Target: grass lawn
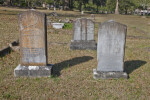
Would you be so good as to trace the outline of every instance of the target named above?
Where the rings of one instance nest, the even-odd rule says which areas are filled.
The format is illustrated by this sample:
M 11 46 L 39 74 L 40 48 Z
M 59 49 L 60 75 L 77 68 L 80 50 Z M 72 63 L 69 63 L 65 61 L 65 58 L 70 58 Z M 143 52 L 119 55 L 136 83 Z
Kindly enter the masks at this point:
M 0 100 L 111 100 L 150 100 L 150 25 L 147 23 L 150 23 L 150 18 L 142 18 L 141 16 L 125 15 L 119 15 L 107 14 L 109 15 L 101 14 L 96 14 L 95 36 L 96 42 L 97 40 L 98 21 L 100 23 L 111 19 L 115 20 L 119 22 L 128 26 L 128 31 L 126 40 L 125 57 L 125 61 L 124 65 L 126 71 L 129 75 L 130 79 L 120 79 L 98 80 L 93 80 L 93 69 L 97 67 L 97 51 L 87 50 L 75 50 L 73 51 L 69 50 L 69 44 L 72 38 L 72 29 L 64 29 L 58 30 L 52 29 L 49 25 L 47 29 L 48 47 L 48 64 L 54 64 L 54 72 L 52 76 L 47 78 L 18 78 L 14 77 L 14 70 L 19 63 L 20 55 L 16 52 L 12 52 L 4 57 L 0 57 Z M 25 11 L 25 9 L 16 9 L 0 7 L 0 48 L 7 46 L 11 42 L 19 38 L 18 22 L 17 18 L 17 14 L 20 12 Z M 79 12 L 74 11 L 57 11 L 59 18 L 69 18 L 73 19 L 81 17 L 90 17 L 90 14 L 86 13 L 87 14 L 81 16 Z M 43 10 L 39 11 L 47 13 L 54 11 Z

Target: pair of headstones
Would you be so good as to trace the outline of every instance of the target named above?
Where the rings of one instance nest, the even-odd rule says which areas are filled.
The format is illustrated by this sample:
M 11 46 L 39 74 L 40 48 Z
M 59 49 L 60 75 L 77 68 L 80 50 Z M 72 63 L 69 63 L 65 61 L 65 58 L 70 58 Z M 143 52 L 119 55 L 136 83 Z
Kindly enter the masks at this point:
M 73 34 L 74 32 L 73 36 L 73 40 L 71 40 L 70 49 L 74 50 L 79 49 L 79 50 L 88 49 L 95 50 L 97 47 L 96 43 L 94 39 L 94 26 L 95 26 L 93 21 L 89 19 L 85 18 L 79 18 L 74 22 L 73 29 Z
M 47 62 L 47 38 L 45 14 L 36 11 L 30 10 L 31 11 L 24 12 L 20 14 L 19 15 L 20 36 L 20 55 L 21 55 L 20 59 L 21 64 L 17 66 L 14 71 L 15 76 L 35 76 L 33 77 L 50 76 L 51 72 L 52 66 L 48 65 Z M 94 70 L 94 78 L 117 78 L 124 77 L 128 76 L 123 72 L 123 66 L 124 48 L 125 44 L 126 26 L 123 25 L 112 21 L 111 22 L 107 22 L 101 25 L 99 30 L 97 54 L 98 58 L 98 66 L 97 70 L 98 71 Z M 75 35 L 74 33 L 73 39 L 74 39 L 71 43 L 71 45 L 75 45 L 75 47 L 69 47 L 72 49 L 76 48 L 85 49 L 85 48 L 92 49 L 96 49 L 96 44 L 94 40 L 94 24 L 89 20 L 83 19 L 81 22 L 80 19 L 77 19 L 77 23 L 79 23 L 80 27 L 77 27 L 75 22 L 74 31 Z M 81 43 L 81 46 L 76 46 L 79 43 Z
M 107 22 L 100 24 L 98 34 L 98 46 L 96 46 L 96 43 L 94 39 L 94 23 L 92 20 L 84 18 L 80 18 L 82 19 L 77 19 L 74 23 L 74 30 L 73 39 L 71 42 L 70 49 L 96 49 L 97 47 L 97 58 L 98 62 L 97 71 L 95 68 L 93 71 L 94 78 L 96 79 L 103 78 L 101 79 L 112 78 L 127 78 L 127 74 L 124 72 L 124 59 L 125 43 L 127 28 L 126 26 L 111 20 Z

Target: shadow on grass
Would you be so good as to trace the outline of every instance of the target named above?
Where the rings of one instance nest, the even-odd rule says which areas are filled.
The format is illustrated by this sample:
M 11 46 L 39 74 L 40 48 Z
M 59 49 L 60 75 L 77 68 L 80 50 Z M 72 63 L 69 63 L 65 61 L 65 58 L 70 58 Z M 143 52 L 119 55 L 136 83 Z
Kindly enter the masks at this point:
M 82 57 L 78 57 L 68 60 L 66 60 L 62 62 L 54 64 L 52 73 L 54 77 L 55 76 L 60 76 L 60 71 L 65 68 L 71 67 L 78 64 L 89 61 L 90 60 L 94 58 L 90 56 L 84 56 Z
M 144 61 L 138 60 L 132 60 L 130 61 L 125 61 L 124 66 L 125 73 L 126 71 L 128 75 L 129 74 L 133 72 L 133 71 L 137 69 L 148 62 Z
M 0 50 L 0 56 L 1 58 L 11 53 L 12 51 L 11 47 L 7 46 L 9 47 L 6 47 Z
M 17 15 L 19 13 L 16 14 L 14 14 L 10 13 L 12 14 L 8 13 L 7 14 L 5 13 L 0 13 L 0 15 Z

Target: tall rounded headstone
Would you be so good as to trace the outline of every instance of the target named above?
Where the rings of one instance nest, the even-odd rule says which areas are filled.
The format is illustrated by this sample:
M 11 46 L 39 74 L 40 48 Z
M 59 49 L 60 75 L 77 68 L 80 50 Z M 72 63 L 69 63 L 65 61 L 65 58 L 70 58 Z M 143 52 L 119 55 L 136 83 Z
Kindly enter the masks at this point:
M 98 34 L 98 39 L 97 56 L 97 62 L 98 60 L 97 70 L 95 69 L 93 70 L 94 78 L 97 79 L 102 78 L 100 79 L 115 78 L 127 78 L 127 74 L 124 72 L 124 61 L 125 45 L 127 29 L 127 26 L 111 20 L 110 21 L 100 24 Z
M 34 10 L 30 10 L 19 14 L 19 18 L 20 36 L 20 63 L 14 71 L 15 76 L 33 76 L 37 77 L 38 76 L 50 76 L 51 74 L 51 70 L 52 66 L 48 66 L 47 61 L 47 40 L 46 23 L 46 16 L 44 13 L 38 12 Z

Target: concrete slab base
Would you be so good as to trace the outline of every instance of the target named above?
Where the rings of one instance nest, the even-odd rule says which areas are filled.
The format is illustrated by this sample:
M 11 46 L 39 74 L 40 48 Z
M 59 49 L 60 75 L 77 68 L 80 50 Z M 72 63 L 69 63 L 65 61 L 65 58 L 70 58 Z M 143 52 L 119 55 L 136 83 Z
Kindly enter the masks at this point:
M 51 72 L 52 68 L 52 65 L 44 66 L 22 66 L 19 64 L 14 70 L 14 76 L 17 77 L 47 77 L 51 75 L 52 71 Z
M 127 73 L 125 72 L 102 72 L 98 71 L 95 69 L 93 69 L 93 78 L 96 79 L 115 79 L 122 78 L 127 79 L 128 77 Z
M 70 49 L 73 50 L 87 50 L 85 49 L 90 50 L 96 50 L 97 49 L 97 45 L 95 41 L 96 40 L 91 40 L 87 41 L 89 40 L 84 40 L 76 41 L 72 40 L 70 45 Z

